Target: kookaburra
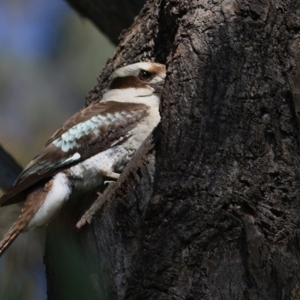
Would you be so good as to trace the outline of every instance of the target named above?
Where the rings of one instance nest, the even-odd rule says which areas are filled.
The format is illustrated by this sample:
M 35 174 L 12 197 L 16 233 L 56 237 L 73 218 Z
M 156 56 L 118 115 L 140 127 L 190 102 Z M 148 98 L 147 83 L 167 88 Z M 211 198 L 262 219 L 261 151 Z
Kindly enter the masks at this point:
M 141 62 L 117 69 L 111 76 L 109 85 L 100 102 L 94 103 L 78 112 L 64 123 L 52 136 L 41 151 L 26 167 L 17 179 L 13 188 L 0 199 L 1 206 L 24 201 L 21 213 L 16 221 L 0 242 L 0 256 L 21 231 L 31 229 L 48 223 L 74 191 L 81 192 L 87 191 L 102 185 L 105 180 L 117 180 L 125 166 L 142 143 L 159 123 L 160 119 L 159 109 L 161 92 L 166 74 L 165 66 L 161 64 L 148 62 Z

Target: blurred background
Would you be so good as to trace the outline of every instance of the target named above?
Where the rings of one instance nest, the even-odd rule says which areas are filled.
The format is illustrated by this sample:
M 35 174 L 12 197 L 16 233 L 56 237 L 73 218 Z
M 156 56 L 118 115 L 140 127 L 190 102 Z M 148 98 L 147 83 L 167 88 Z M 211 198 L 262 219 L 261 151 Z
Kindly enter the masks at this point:
M 96 79 L 107 60 L 114 53 L 114 47 L 88 20 L 84 20 L 77 14 L 62 0 L 11 0 L 9 1 L 0 1 L 0 143 L 23 167 L 39 152 L 43 145 L 56 129 L 68 118 L 84 106 L 85 97 L 96 83 Z M 19 300 L 46 299 L 46 286 L 43 262 L 44 230 L 40 229 L 32 232 L 22 234 L 3 256 L 0 260 L 0 299 L 11 300 Z M 0 231 L 1 237 L 17 217 L 20 208 L 15 205 L 0 210 Z

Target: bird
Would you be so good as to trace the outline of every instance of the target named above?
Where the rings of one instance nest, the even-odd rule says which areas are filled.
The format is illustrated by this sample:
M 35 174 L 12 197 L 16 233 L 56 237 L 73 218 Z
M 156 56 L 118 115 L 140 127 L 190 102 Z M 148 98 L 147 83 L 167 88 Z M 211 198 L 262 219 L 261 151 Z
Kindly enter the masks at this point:
M 163 64 L 152 62 L 138 62 L 115 70 L 110 77 L 108 86 L 104 91 L 102 98 L 99 102 L 95 102 L 84 108 L 70 118 L 52 135 L 40 152 L 25 168 L 20 174 L 11 190 L 10 190 L 0 198 L 0 207 L 24 201 L 19 217 L 8 231 L 0 242 L 0 257 L 20 233 L 49 223 L 58 213 L 63 205 L 69 198 L 72 193 L 82 193 L 104 185 L 106 181 L 116 181 L 126 165 L 143 142 L 160 122 L 159 108 L 161 95 L 166 75 L 166 68 Z

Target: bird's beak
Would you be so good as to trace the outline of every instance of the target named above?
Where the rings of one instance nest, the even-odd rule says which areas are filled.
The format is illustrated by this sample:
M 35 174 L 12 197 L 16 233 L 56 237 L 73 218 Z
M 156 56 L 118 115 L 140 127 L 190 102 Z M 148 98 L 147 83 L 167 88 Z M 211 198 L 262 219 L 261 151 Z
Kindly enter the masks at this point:
M 161 94 L 162 92 L 163 86 L 164 88 L 164 83 L 165 81 L 163 80 L 161 80 L 156 82 L 150 83 L 147 84 L 154 89 L 154 93 L 156 93 Z

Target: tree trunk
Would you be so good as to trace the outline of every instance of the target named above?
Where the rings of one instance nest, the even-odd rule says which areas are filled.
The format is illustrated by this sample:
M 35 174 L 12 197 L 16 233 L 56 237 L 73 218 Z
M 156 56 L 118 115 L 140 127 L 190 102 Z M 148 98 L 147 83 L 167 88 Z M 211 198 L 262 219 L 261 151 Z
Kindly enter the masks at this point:
M 89 94 L 87 103 L 98 100 L 112 70 L 122 65 L 148 59 L 167 64 L 168 72 L 161 105 L 162 125 L 160 142 L 142 158 L 137 159 L 131 172 L 127 173 L 114 195 L 93 217 L 91 223 L 77 229 L 75 225 L 85 209 L 77 207 L 92 198 L 80 197 L 72 199 L 48 230 L 45 261 L 48 275 L 49 299 L 80 299 L 89 292 L 88 299 L 300 299 L 299 196 L 300 192 L 299 159 L 299 109 L 300 37 L 300 0 L 286 0 L 263 1 L 240 0 L 210 0 L 202 1 L 180 0 L 148 1 L 133 25 L 123 37 L 115 55 L 99 78 L 98 84 Z M 62 223 L 65 229 L 64 237 L 58 238 L 58 232 L 62 233 Z

